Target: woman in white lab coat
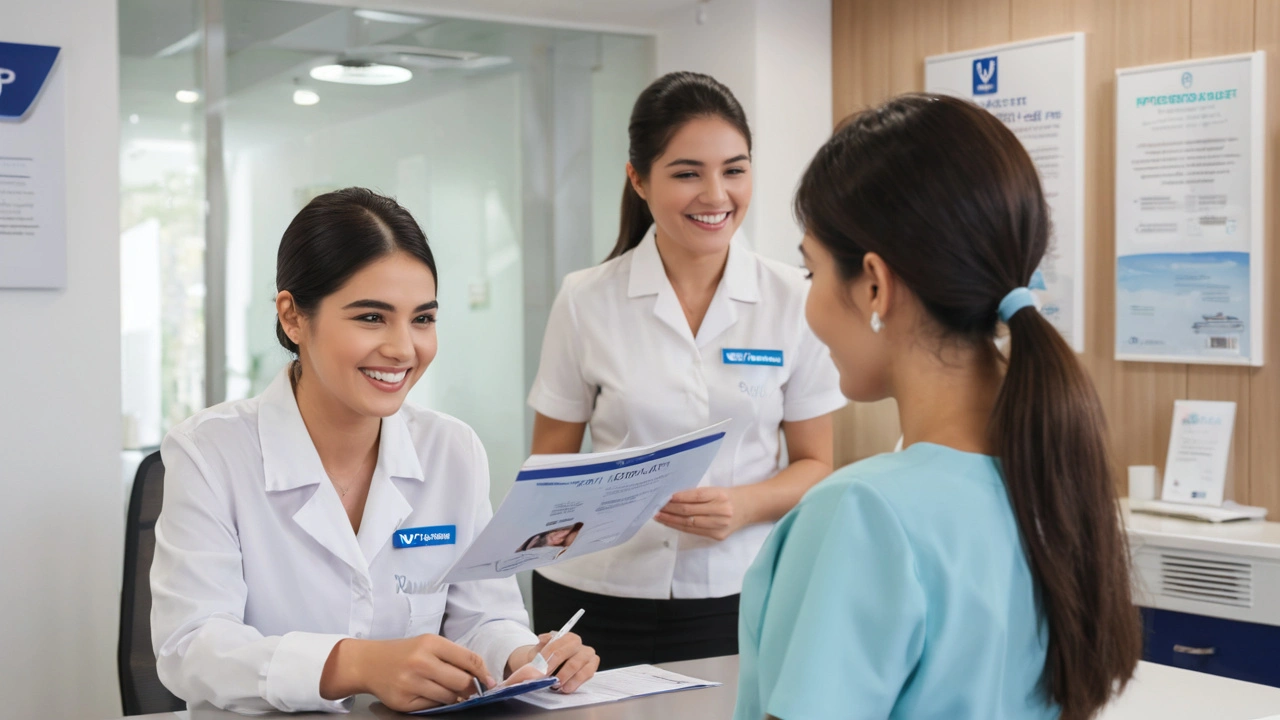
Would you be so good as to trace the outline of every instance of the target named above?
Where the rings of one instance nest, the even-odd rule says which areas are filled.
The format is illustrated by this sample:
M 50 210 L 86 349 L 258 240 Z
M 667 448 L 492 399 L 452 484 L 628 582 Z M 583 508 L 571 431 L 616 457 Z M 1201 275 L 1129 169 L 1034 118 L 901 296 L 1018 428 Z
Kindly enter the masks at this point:
M 832 471 L 833 447 L 831 413 L 845 404 L 829 353 L 808 328 L 802 315 L 808 286 L 800 269 L 755 255 L 738 235 L 752 195 L 751 135 L 742 109 L 728 88 L 706 75 L 679 71 L 656 80 L 638 97 L 629 123 L 630 147 L 618 244 L 605 264 L 568 275 L 553 306 L 544 338 L 540 368 L 528 401 L 537 414 L 532 449 L 537 453 L 578 452 L 588 425 L 595 451 L 651 444 L 726 419 L 731 421 L 722 447 L 699 488 L 677 494 L 655 519 L 624 545 L 537 570 L 534 582 L 534 629 L 552 629 L 566 611 L 586 607 L 578 632 L 599 651 L 603 667 L 737 653 L 738 598 L 744 574 L 772 526 L 817 481 Z
M 189 703 L 242 711 L 343 711 L 356 693 L 372 693 L 392 709 L 414 710 L 452 702 L 475 693 L 474 677 L 490 686 L 513 673 L 531 674 L 526 665 L 540 649 L 552 656 L 563 691 L 572 691 L 593 674 L 599 660 L 572 634 L 550 645 L 530 632 L 515 579 L 470 582 L 436 587 L 443 573 L 490 519 L 487 457 L 474 431 L 454 418 L 403 403 L 436 354 L 437 274 L 426 238 L 409 213 L 392 200 L 356 187 L 319 196 L 304 208 L 285 231 L 277 257 L 277 337 L 297 357 L 259 397 L 212 406 L 174 428 L 164 439 L 165 491 L 152 569 L 152 632 L 159 676 L 169 689 Z

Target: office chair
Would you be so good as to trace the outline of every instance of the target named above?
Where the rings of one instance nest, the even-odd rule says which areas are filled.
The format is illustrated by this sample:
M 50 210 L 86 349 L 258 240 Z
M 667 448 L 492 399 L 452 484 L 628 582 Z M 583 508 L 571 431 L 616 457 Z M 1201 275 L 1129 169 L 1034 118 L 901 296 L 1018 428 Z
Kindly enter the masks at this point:
M 164 469 L 159 451 L 144 458 L 137 471 L 128 506 L 118 645 L 118 671 L 123 710 L 125 716 L 185 710 L 186 704 L 167 690 L 158 678 L 150 631 L 151 595 L 149 577 L 155 546 L 155 525 L 162 506 Z

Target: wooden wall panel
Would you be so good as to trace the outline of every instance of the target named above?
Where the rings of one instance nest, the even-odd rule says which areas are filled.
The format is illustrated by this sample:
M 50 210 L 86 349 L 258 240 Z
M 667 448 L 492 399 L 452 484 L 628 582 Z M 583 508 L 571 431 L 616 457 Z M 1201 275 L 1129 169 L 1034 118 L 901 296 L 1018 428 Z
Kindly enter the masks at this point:
M 887 33 L 890 39 L 889 56 L 889 93 L 894 94 L 924 91 L 924 57 L 947 52 L 947 0 L 918 0 L 910 2 L 891 2 L 892 24 Z
M 1163 467 L 1166 457 L 1174 400 L 1187 398 L 1187 366 L 1175 364 L 1120 362 L 1114 364 L 1111 424 L 1116 452 L 1123 465 L 1150 464 Z M 1117 68 L 1173 61 L 1189 58 L 1191 9 L 1189 0 L 1119 0 L 1115 6 L 1115 60 Z M 1114 152 L 1105 161 L 1114 168 Z M 1108 233 L 1114 241 L 1114 224 Z M 1114 261 L 1112 261 L 1112 282 L 1114 282 Z M 1114 313 L 1114 304 L 1108 311 Z M 1114 128 L 1114 115 L 1110 120 Z
M 882 28 L 890 27 L 892 21 L 891 4 L 879 0 L 862 0 L 855 2 L 833 3 L 833 84 L 836 89 L 833 99 L 834 122 L 889 96 L 889 40 Z
M 1008 42 L 1011 37 L 1011 0 L 948 0 L 947 17 L 948 51 L 956 51 Z
M 1190 50 L 1191 0 L 1118 0 L 1115 4 L 1116 16 L 1116 56 L 1117 68 L 1174 61 L 1188 58 Z
M 911 2 L 876 2 L 864 11 L 872 18 L 888 16 L 888 23 L 879 25 L 880 30 L 869 46 L 869 53 L 878 57 L 883 54 L 886 73 L 884 86 L 879 86 L 879 75 L 861 86 L 861 93 L 853 102 L 858 108 L 872 106 L 893 95 L 922 91 L 924 87 L 924 60 L 925 56 L 947 52 L 947 0 L 920 0 Z M 881 402 L 853 404 L 837 417 L 838 426 L 852 430 L 852 434 L 838 435 L 845 440 L 838 444 L 836 461 L 838 465 L 892 450 L 901 434 L 896 402 L 890 399 Z
M 1272 521 L 1280 519 L 1280 213 L 1268 208 L 1266 296 L 1265 366 L 1252 370 L 1250 380 L 1249 435 L 1236 434 L 1237 441 L 1247 441 L 1249 446 L 1249 503 L 1270 508 Z M 1267 197 L 1272 200 L 1280 190 L 1280 164 L 1276 161 L 1280 148 L 1280 0 L 1256 0 L 1255 17 L 1255 49 L 1267 51 L 1268 108 Z
M 836 122 L 853 113 L 876 104 L 901 91 L 891 89 L 891 50 L 893 39 L 887 30 L 893 28 L 905 35 L 914 33 L 915 21 L 928 22 L 925 16 L 915 13 L 909 16 L 895 16 L 895 4 L 881 0 L 858 0 L 833 3 L 833 62 L 848 61 L 854 64 L 845 68 L 833 67 L 833 83 L 836 89 L 832 104 Z M 836 437 L 835 462 L 837 467 L 892 449 L 900 433 L 895 402 L 888 400 L 883 402 L 851 404 L 835 416 Z M 897 25 L 901 21 L 912 23 L 906 26 Z M 942 6 L 946 0 L 940 0 L 936 5 Z
M 852 112 L 863 95 L 862 74 L 865 63 L 861 56 L 860 35 L 864 28 L 870 25 L 870 19 L 865 10 L 868 3 L 845 1 L 832 3 L 833 111 L 833 124 Z
M 1280 112 L 1280 0 L 833 0 L 835 46 L 857 44 L 836 52 L 836 116 L 879 102 L 888 94 L 922 90 L 924 56 L 1071 31 L 1087 32 L 1086 127 L 1086 353 L 1081 357 L 1096 383 L 1108 415 L 1119 463 L 1164 465 L 1174 400 L 1187 397 L 1237 401 L 1239 407 L 1233 459 L 1234 481 L 1227 492 L 1237 500 L 1267 506 L 1276 518 L 1280 512 L 1280 213 L 1268 213 L 1267 366 L 1255 369 L 1114 361 L 1114 68 L 1265 49 L 1269 51 L 1268 168 L 1269 198 L 1280 192 Z M 896 408 L 890 402 L 852 407 L 841 414 L 838 459 L 845 463 L 889 448 L 897 437 Z M 842 62 L 865 63 L 860 67 L 839 67 Z
M 1188 369 L 1187 398 L 1194 399 L 1233 401 L 1238 404 L 1226 492 L 1226 497 L 1245 504 L 1250 502 L 1249 482 L 1250 466 L 1249 440 L 1250 434 L 1250 368 L 1191 365 Z M 1206 57 L 1251 52 L 1254 47 L 1254 0 L 1192 0 L 1190 19 L 1190 57 Z
M 1085 351 L 1080 358 L 1092 377 L 1108 418 L 1116 418 L 1119 406 L 1114 395 L 1114 296 L 1114 169 L 1110 161 L 1113 151 L 1115 21 L 1114 3 L 1109 0 L 1014 0 L 1012 8 L 1012 33 L 1015 41 L 1070 32 L 1086 32 L 1085 103 L 1085 219 Z M 1125 475 L 1117 466 L 1116 480 L 1121 483 Z
M 1010 11 L 1011 36 L 1016 40 L 1066 33 L 1084 29 L 1076 26 L 1074 7 L 1077 3 L 1067 0 L 1012 0 Z
M 1254 32 L 1255 0 L 1192 0 L 1190 20 L 1190 51 L 1192 57 L 1210 57 L 1218 55 L 1252 52 L 1255 42 Z

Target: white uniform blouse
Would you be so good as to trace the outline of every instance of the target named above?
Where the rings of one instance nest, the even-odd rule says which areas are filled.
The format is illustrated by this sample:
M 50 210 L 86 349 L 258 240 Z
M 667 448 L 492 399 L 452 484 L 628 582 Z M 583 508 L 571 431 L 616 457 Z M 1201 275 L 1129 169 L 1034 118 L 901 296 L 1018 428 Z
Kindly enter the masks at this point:
M 780 423 L 813 419 L 845 405 L 829 350 L 812 334 L 803 316 L 808 287 L 800 269 L 764 258 L 743 247 L 739 236 L 732 241 L 723 277 L 695 338 L 664 270 L 652 229 L 634 250 L 601 265 L 567 275 L 555 302 L 546 329 L 539 370 L 528 402 L 538 413 L 564 422 L 588 422 L 595 451 L 651 444 L 726 419 L 732 419 L 724 443 L 701 485 L 734 487 L 767 480 L 780 470 Z M 538 570 L 549 580 L 588 592 L 635 598 L 710 598 L 739 593 L 746 572 L 773 524 L 746 526 L 723 542 L 680 532 L 652 521 L 624 545 Z
M 260 397 L 217 405 L 176 426 L 164 440 L 165 485 L 152 570 L 152 634 L 159 676 L 169 689 L 193 706 L 205 703 L 242 712 L 347 710 L 350 701 L 325 701 L 319 694 L 320 675 L 333 646 L 344 637 L 386 639 L 438 633 L 478 653 L 497 678 L 514 648 L 535 642 L 515 579 L 460 583 L 431 593 L 432 586 L 491 518 L 487 457 L 475 433 L 466 424 L 443 414 L 408 406 L 382 421 L 379 454 L 358 535 L 354 531 L 303 423 L 286 372 L 282 372 Z

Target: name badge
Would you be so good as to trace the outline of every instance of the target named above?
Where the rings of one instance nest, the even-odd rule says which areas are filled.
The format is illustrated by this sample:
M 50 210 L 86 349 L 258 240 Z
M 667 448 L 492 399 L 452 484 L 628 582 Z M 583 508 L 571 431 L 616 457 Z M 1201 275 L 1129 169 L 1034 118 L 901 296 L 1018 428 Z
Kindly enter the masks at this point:
M 723 364 L 760 365 L 782 367 L 784 363 L 783 351 L 779 350 L 751 349 L 738 349 L 726 348 L 722 350 Z
M 449 545 L 456 545 L 456 525 L 450 525 L 400 529 L 393 534 L 393 546 L 398 549 L 428 546 Z

